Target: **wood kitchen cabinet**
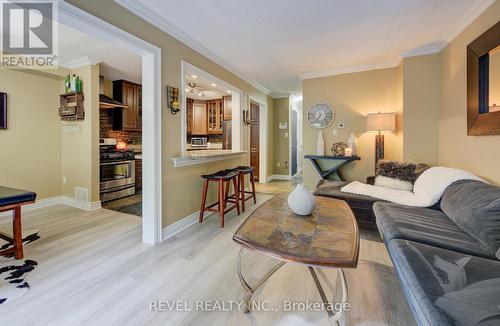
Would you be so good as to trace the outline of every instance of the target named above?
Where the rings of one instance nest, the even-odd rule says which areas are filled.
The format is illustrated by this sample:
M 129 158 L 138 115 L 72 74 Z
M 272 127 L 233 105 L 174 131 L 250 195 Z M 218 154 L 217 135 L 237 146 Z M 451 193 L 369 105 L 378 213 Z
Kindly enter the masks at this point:
M 131 130 L 138 131 L 142 130 L 142 86 L 125 80 L 113 81 L 113 98 L 118 101 L 128 106 L 128 108 L 119 109 L 115 109 L 114 113 L 113 126 L 113 130 Z
M 210 100 L 206 101 L 207 108 L 208 122 L 207 131 L 208 129 L 208 134 L 222 134 L 223 130 L 222 128 L 223 124 L 223 101 L 218 99 Z
M 202 102 L 194 101 L 193 106 L 192 130 L 192 135 L 207 135 L 208 133 L 207 122 L 207 107 L 205 102 Z
M 138 192 L 142 191 L 142 159 L 136 159 L 135 162 L 135 186 L 136 192 Z
M 232 120 L 232 97 L 230 96 L 223 96 L 223 120 L 225 121 Z
M 186 102 L 187 114 L 187 132 L 188 134 L 192 134 L 193 126 L 193 108 L 194 100 L 192 99 L 187 98 Z

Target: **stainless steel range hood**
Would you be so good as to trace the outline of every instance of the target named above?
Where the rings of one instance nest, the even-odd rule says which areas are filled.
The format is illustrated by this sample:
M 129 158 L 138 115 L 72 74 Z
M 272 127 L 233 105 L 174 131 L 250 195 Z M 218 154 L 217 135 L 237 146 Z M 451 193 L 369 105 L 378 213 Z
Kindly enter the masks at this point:
M 124 109 L 128 108 L 128 106 L 123 104 L 122 103 L 115 100 L 106 95 L 102 94 L 99 94 L 99 105 L 100 109 L 107 109 L 120 108 Z
M 108 96 L 104 94 L 104 78 L 103 76 L 99 76 L 99 105 L 100 109 L 112 109 L 117 108 L 126 109 L 129 107 L 128 106 L 120 102 L 115 100 Z

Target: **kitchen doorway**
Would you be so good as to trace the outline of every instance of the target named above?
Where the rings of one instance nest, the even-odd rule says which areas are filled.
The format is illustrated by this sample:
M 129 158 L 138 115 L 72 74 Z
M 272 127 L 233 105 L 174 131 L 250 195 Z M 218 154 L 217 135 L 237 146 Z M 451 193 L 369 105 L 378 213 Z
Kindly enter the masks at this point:
M 90 14 L 66 2 L 62 1 L 59 5 L 59 21 L 67 26 L 98 38 L 125 49 L 141 57 L 142 65 L 142 121 L 143 131 L 142 135 L 143 181 L 142 242 L 154 244 L 162 241 L 162 179 L 161 112 L 161 49 Z M 96 150 L 99 146 L 99 138 L 96 132 L 92 140 Z M 99 176 L 97 172 L 95 183 L 99 184 Z

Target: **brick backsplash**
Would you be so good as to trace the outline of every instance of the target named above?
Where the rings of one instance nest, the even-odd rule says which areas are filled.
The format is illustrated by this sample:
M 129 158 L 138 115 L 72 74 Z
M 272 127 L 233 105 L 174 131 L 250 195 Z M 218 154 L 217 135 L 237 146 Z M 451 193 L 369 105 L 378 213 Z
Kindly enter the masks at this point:
M 130 144 L 141 144 L 142 140 L 142 131 L 112 130 L 113 122 L 113 117 L 112 113 L 113 109 L 101 109 L 100 112 L 100 138 L 115 138 L 119 141 L 125 141 Z

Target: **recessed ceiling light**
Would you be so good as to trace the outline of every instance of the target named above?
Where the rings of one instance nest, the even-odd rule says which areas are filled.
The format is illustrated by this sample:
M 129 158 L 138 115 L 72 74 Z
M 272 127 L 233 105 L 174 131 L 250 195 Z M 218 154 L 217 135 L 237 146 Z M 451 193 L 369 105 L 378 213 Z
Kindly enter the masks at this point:
M 231 93 L 231 91 L 229 90 L 227 90 L 226 93 Z
M 214 83 L 211 84 L 212 87 L 216 87 L 217 85 Z
M 198 77 L 198 76 L 193 74 L 193 75 L 190 76 L 194 79 L 197 79 Z

